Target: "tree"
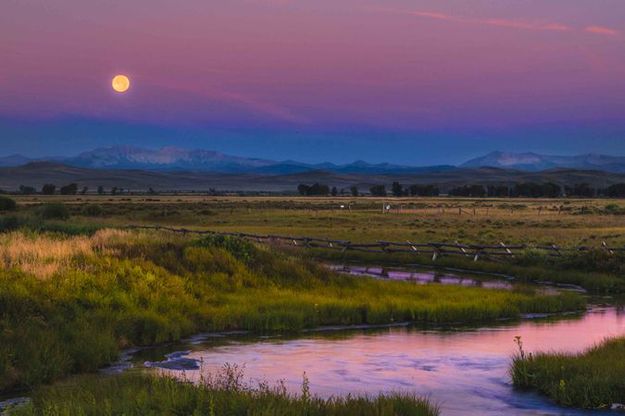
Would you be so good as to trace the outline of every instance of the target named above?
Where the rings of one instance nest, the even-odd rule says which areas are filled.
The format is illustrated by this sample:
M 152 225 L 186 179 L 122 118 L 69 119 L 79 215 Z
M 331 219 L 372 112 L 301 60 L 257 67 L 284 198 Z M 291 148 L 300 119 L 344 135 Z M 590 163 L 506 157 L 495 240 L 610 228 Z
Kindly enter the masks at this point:
M 350 189 L 351 195 L 355 197 L 358 197 L 359 195 L 358 187 L 354 185 L 355 186 L 351 186 Z
M 303 184 L 299 184 L 297 189 L 300 194 L 300 195 L 305 196 L 309 194 L 309 192 L 310 186 Z
M 33 187 L 32 186 L 28 186 L 20 185 L 19 190 L 21 194 L 26 195 L 31 195 L 36 193 L 36 189 Z
M 111 195 L 117 195 L 118 191 L 118 188 L 117 187 L 113 187 L 111 190 Z
M 386 185 L 375 185 L 371 187 L 370 188 L 369 190 L 372 196 L 387 196 L 387 192 L 385 186 Z
M 45 195 L 54 195 L 56 190 L 56 186 L 53 184 L 44 184 L 42 188 L 41 193 Z
M 453 196 L 470 197 L 482 197 L 486 196 L 486 189 L 481 185 L 466 185 L 454 188 L 449 191 L 449 195 Z
M 316 183 L 310 186 L 303 184 L 298 185 L 298 191 L 301 195 L 308 196 L 324 196 L 330 194 L 330 189 L 328 185 Z
M 99 187 L 98 185 L 97 191 L 98 195 L 104 195 L 105 193 L 104 187 L 100 185 Z
M 438 196 L 440 193 L 439 188 L 433 185 L 421 185 L 415 184 L 417 185 L 411 185 L 408 190 L 411 196 Z
M 61 187 L 60 190 L 61 195 L 76 195 L 78 190 L 78 185 L 75 183 L 71 183 L 71 184 Z
M 86 187 L 85 185 L 80 192 L 81 195 L 85 195 L 87 193 L 88 189 L 87 185 Z
M 608 186 L 604 191 L 605 196 L 609 197 L 613 197 L 620 198 L 625 197 L 625 183 L 619 183 Z
M 401 197 L 404 193 L 403 186 L 398 182 L 393 182 L 392 185 L 391 190 L 392 194 L 396 197 Z
M 331 191 L 331 195 L 333 196 L 337 196 L 338 195 L 338 191 L 336 187 L 334 187 L 336 186 L 332 187 Z

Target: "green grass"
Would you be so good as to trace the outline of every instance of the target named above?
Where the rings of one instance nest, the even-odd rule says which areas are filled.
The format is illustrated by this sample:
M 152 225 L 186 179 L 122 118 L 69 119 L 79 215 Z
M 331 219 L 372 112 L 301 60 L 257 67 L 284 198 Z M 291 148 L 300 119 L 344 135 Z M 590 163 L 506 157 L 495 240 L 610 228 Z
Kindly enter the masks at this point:
M 164 415 L 221 416 L 318 416 L 435 416 L 439 414 L 438 409 L 427 400 L 408 394 L 391 394 L 374 397 L 356 397 L 321 399 L 310 395 L 306 378 L 303 384 L 302 393 L 298 395 L 288 394 L 280 385 L 274 388 L 261 385 L 253 388 L 242 386 L 236 374 L 228 378 L 214 380 L 196 385 L 185 383 L 166 377 L 153 377 L 137 374 L 127 374 L 119 376 L 105 377 L 83 376 L 67 382 L 39 389 L 35 392 L 32 403 L 16 409 L 8 414 L 14 416 L 119 415 L 134 416 Z
M 516 387 L 524 389 L 533 389 L 551 398 L 561 405 L 585 408 L 600 408 L 609 407 L 615 403 L 625 403 L 625 338 L 617 338 L 608 340 L 579 354 L 545 353 L 527 354 L 520 347 L 520 352 L 514 357 L 511 372 L 513 382 Z
M 517 318 L 523 313 L 579 310 L 585 306 L 584 298 L 571 294 L 552 296 L 540 295 L 529 289 L 513 291 L 434 285 L 420 286 L 405 282 L 392 282 L 338 275 L 319 266 L 315 262 L 232 238 L 197 239 L 164 233 L 104 231 L 90 237 L 32 233 L 8 235 L 2 244 L 9 249 L 3 258 L 14 259 L 0 273 L 0 390 L 46 383 L 68 374 L 92 371 L 114 359 L 121 348 L 133 345 L 149 345 L 177 340 L 194 332 L 242 329 L 257 331 L 294 331 L 326 325 L 383 324 L 407 321 L 436 324 L 481 322 Z

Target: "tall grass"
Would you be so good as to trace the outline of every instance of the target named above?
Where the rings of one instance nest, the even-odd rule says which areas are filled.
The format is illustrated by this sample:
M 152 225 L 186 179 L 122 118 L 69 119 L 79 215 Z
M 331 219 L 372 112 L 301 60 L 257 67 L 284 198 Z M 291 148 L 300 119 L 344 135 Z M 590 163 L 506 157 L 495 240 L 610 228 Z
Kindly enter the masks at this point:
M 520 352 L 514 356 L 510 371 L 513 382 L 516 387 L 526 389 L 534 389 L 551 398 L 562 405 L 586 408 L 604 408 L 616 403 L 625 403 L 625 338 L 607 339 L 602 343 L 578 354 L 549 353 L 527 354 L 520 343 Z
M 90 236 L 69 237 L 53 234 L 35 235 L 15 233 L 2 237 L 3 262 L 12 268 L 0 270 L 0 390 L 21 386 L 29 387 L 53 380 L 69 373 L 92 371 L 114 359 L 120 348 L 132 345 L 146 345 L 172 341 L 200 330 L 248 329 L 253 331 L 296 330 L 324 325 L 379 324 L 406 321 L 425 323 L 473 322 L 515 318 L 526 312 L 556 312 L 584 308 L 584 299 L 572 294 L 548 296 L 526 291 L 509 291 L 447 286 L 419 286 L 405 282 L 391 282 L 337 275 L 307 260 L 277 252 L 236 239 L 195 239 L 163 233 L 118 231 L 105 230 Z
M 275 415 L 288 416 L 434 416 L 439 414 L 438 409 L 427 400 L 408 394 L 392 394 L 375 397 L 354 397 L 322 399 L 310 395 L 306 378 L 303 383 L 301 395 L 288 394 L 282 386 L 271 387 L 262 383 L 254 387 L 243 384 L 240 374 L 227 370 L 224 374 L 196 385 L 181 382 L 168 377 L 152 377 L 135 373 L 118 376 L 104 377 L 83 376 L 62 384 L 40 389 L 36 392 L 31 403 L 9 413 L 13 416 L 115 415 L 140 416 L 148 415 L 265 416 Z

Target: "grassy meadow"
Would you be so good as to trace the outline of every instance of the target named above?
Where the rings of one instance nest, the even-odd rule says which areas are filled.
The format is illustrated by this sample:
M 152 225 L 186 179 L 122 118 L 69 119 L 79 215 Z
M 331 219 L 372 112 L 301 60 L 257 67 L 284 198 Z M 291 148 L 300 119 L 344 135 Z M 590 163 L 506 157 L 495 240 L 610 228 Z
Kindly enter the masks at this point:
M 171 342 L 200 331 L 247 330 L 256 332 L 293 331 L 327 325 L 413 323 L 424 324 L 478 323 L 519 318 L 523 313 L 583 310 L 586 300 L 577 294 L 545 295 L 526 287 L 508 291 L 469 287 L 424 285 L 345 276 L 327 270 L 318 264 L 320 260 L 383 264 L 420 264 L 463 268 L 514 275 L 523 280 L 574 283 L 601 294 L 625 293 L 624 257 L 600 249 L 553 258 L 529 250 L 505 261 L 473 260 L 468 257 L 441 256 L 434 264 L 430 258 L 411 254 L 379 254 L 296 249 L 257 244 L 234 238 L 180 235 L 164 232 L 122 230 L 123 225 L 162 225 L 215 230 L 342 239 L 356 242 L 387 241 L 488 243 L 522 243 L 596 246 L 625 244 L 625 204 L 609 200 L 483 200 L 448 198 L 385 199 L 394 206 L 389 213 L 381 213 L 383 200 L 371 198 L 228 197 L 182 196 L 23 196 L 0 211 L 0 391 L 35 388 L 35 401 L 18 414 L 96 414 L 96 407 L 120 405 L 126 414 L 160 414 L 167 405 L 191 410 L 196 414 L 222 414 L 205 403 L 245 410 L 235 414 L 264 414 L 262 404 L 316 414 L 369 414 L 370 409 L 390 409 L 371 414 L 436 414 L 415 397 L 352 398 L 341 401 L 305 400 L 257 390 L 229 392 L 132 375 L 111 378 L 83 377 L 47 387 L 40 386 L 73 374 L 92 372 L 115 359 L 122 348 Z M 73 400 L 65 399 L 61 392 L 73 392 Z M 151 405 L 145 397 L 159 397 Z
M 418 286 L 405 282 L 391 282 L 337 275 L 308 260 L 281 253 L 234 238 L 212 237 L 197 239 L 156 232 L 135 232 L 106 229 L 89 236 L 74 236 L 17 231 L 0 236 L 0 304 L 2 308 L 0 327 L 4 342 L 0 346 L 0 389 L 32 386 L 54 380 L 66 374 L 92 371 L 114 359 L 121 347 L 169 342 L 199 331 L 245 330 L 258 331 L 292 331 L 326 325 L 378 324 L 409 321 L 423 323 L 479 322 L 517 318 L 523 313 L 577 310 L 584 307 L 584 299 L 571 293 L 555 296 L 540 295 L 529 289 L 510 291 L 460 287 Z
M 441 197 L 437 198 L 303 197 L 219 197 L 184 195 L 176 196 L 159 195 L 151 196 L 38 196 L 15 196 L 21 212 L 35 213 L 43 203 L 61 202 L 67 205 L 72 215 L 72 224 L 99 224 L 113 226 L 128 224 L 162 224 L 264 234 L 281 234 L 340 239 L 356 242 L 367 242 L 380 240 L 425 242 L 436 241 L 471 243 L 503 243 L 554 244 L 564 246 L 600 246 L 604 241 L 611 246 L 625 246 L 625 201 L 606 199 L 482 199 Z M 392 207 L 390 213 L 382 213 L 382 206 L 385 202 Z
M 526 389 L 534 389 L 551 398 L 561 405 L 585 408 L 609 408 L 614 404 L 621 404 L 625 402 L 625 338 L 616 338 L 607 340 L 579 354 L 567 354 L 552 352 L 547 352 L 535 354 L 527 354 L 522 349 L 514 358 L 511 370 L 511 375 L 515 387 Z
M 307 251 L 309 256 L 337 261 L 350 261 L 379 264 L 392 263 L 401 265 L 418 263 L 430 266 L 457 267 L 511 275 L 527 281 L 547 281 L 579 285 L 594 293 L 602 294 L 625 293 L 625 252 L 608 253 L 602 247 L 603 242 L 612 247 L 625 247 L 625 202 L 609 199 L 526 199 L 520 198 L 496 199 L 445 198 L 258 197 L 214 197 L 194 195 L 110 196 L 18 196 L 19 211 L 5 215 L 5 230 L 22 226 L 74 234 L 91 233 L 100 227 L 115 227 L 131 224 L 180 226 L 221 231 L 302 236 L 348 240 L 354 242 L 397 241 L 454 243 L 555 245 L 565 247 L 588 246 L 596 249 L 586 252 L 564 252 L 562 257 L 552 257 L 536 250 L 516 251 L 515 257 L 499 261 L 482 260 L 473 262 L 471 257 L 441 256 L 433 263 L 429 257 L 412 254 L 377 254 L 353 252 L 339 253 L 325 250 Z M 40 220 L 45 210 L 56 203 L 63 203 L 71 220 L 47 220 L 43 227 Z M 390 212 L 381 213 L 384 202 L 392 206 Z M 0 230 L 4 223 L 0 217 Z

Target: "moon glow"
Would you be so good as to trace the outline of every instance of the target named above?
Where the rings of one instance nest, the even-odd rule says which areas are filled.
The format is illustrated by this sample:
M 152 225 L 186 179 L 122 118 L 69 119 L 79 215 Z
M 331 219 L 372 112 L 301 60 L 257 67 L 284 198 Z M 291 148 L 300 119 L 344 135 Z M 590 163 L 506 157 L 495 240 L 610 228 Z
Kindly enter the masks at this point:
M 119 93 L 123 93 L 127 91 L 129 89 L 130 85 L 130 81 L 128 77 L 120 74 L 121 75 L 116 75 L 112 80 L 112 87 L 115 91 Z

